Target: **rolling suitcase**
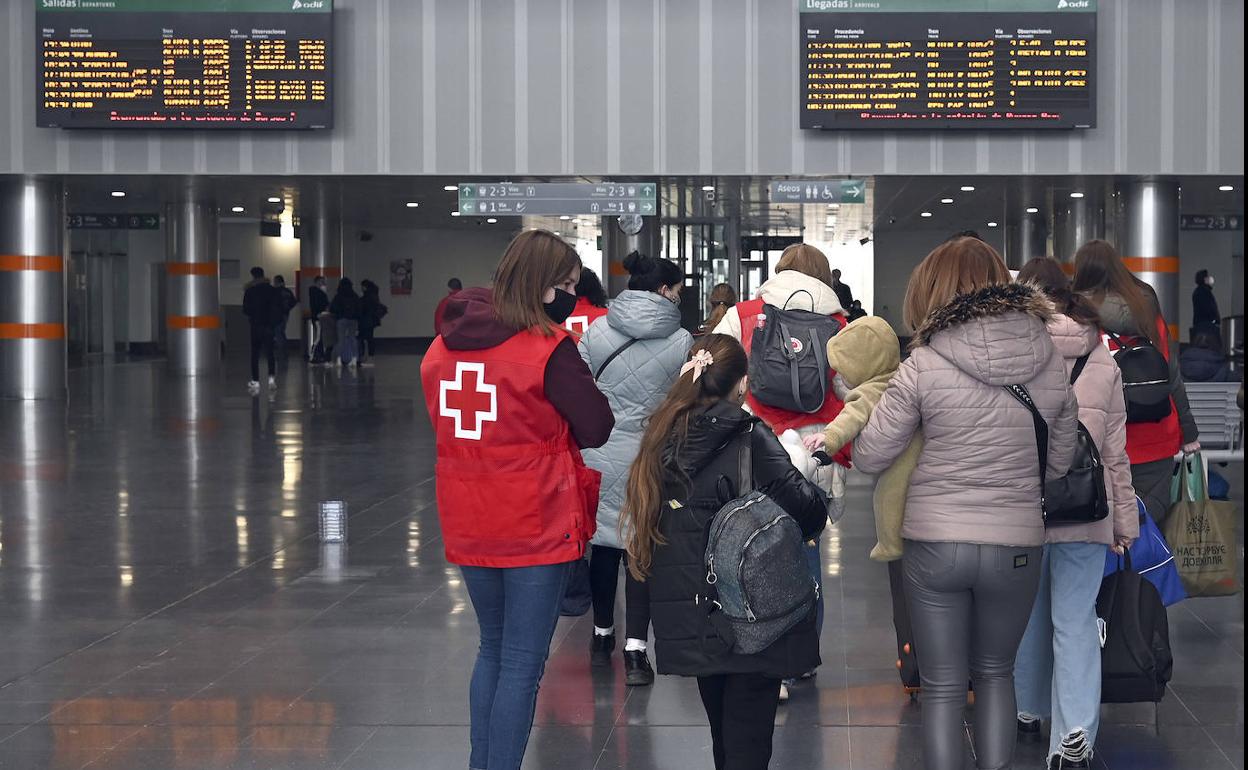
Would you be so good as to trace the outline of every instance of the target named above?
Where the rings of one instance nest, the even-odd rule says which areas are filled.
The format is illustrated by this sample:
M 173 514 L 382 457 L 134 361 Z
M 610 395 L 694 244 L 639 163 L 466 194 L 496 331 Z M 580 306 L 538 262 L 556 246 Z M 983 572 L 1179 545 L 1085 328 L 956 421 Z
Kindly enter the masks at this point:
M 896 665 L 898 669 L 904 691 L 914 699 L 920 691 L 920 681 L 918 663 L 914 649 L 912 628 L 904 590 L 904 580 L 902 570 L 903 560 L 894 560 L 887 564 L 892 602 L 893 621 L 896 635 L 897 655 Z

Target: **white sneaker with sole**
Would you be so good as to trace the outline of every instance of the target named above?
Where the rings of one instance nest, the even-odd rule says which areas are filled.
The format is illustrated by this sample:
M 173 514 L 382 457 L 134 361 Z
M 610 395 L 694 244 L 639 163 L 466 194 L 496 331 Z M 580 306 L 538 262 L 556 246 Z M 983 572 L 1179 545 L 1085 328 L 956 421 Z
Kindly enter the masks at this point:
M 783 703 L 788 701 L 790 696 L 789 691 L 788 685 L 782 681 L 780 685 L 779 694 L 779 702 Z
M 253 394 L 258 393 L 260 389 L 260 383 L 255 380 L 249 381 L 247 388 L 249 392 Z
M 276 389 L 277 383 L 275 376 L 270 375 L 268 379 L 268 387 L 271 389 Z

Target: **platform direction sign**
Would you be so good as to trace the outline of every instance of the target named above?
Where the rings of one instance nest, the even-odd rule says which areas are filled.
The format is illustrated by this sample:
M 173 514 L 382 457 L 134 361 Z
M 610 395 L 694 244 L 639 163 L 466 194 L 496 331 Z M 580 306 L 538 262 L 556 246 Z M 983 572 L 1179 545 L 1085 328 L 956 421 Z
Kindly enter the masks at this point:
M 66 224 L 69 229 L 111 229 L 152 230 L 159 229 L 159 215 L 154 213 L 127 214 L 123 213 L 76 213 L 66 215 Z
M 865 202 L 866 181 L 861 179 L 827 180 L 791 179 L 789 180 L 775 180 L 770 183 L 770 198 L 772 203 L 833 203 L 860 204 Z
M 459 212 L 466 216 L 589 215 L 611 215 L 634 214 L 646 216 L 658 214 L 657 185 L 651 182 L 577 183 L 495 182 L 475 182 L 458 184 Z

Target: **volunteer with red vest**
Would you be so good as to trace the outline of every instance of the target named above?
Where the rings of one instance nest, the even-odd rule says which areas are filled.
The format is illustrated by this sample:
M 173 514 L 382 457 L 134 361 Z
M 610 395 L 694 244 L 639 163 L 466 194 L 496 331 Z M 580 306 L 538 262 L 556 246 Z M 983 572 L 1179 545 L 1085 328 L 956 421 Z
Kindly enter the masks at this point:
M 578 338 L 583 336 L 593 322 L 607 314 L 607 294 L 598 276 L 592 269 L 583 268 L 575 288 L 576 304 L 571 314 L 564 322 L 564 328 Z
M 748 356 L 752 346 L 753 332 L 763 315 L 764 304 L 791 310 L 812 310 L 816 313 L 833 316 L 845 324 L 844 311 L 832 286 L 833 277 L 827 257 L 818 249 L 808 244 L 794 244 L 785 249 L 776 266 L 776 275 L 762 284 L 755 299 L 738 303 L 728 309 L 713 333 L 729 335 L 741 342 Z M 764 421 L 778 437 L 791 428 L 801 436 L 820 432 L 844 408 L 841 398 L 830 387 L 822 408 L 814 414 L 792 412 L 762 404 L 749 393 L 745 402 L 749 410 Z M 838 520 L 842 512 L 845 492 L 845 469 L 849 463 L 849 447 L 836 456 L 837 463 L 816 469 L 810 479 L 826 493 L 831 522 Z M 812 575 L 821 586 L 822 571 L 817 540 L 807 552 Z M 824 610 L 821 601 L 818 606 L 817 626 L 821 632 Z M 781 701 L 788 698 L 787 682 L 781 692 Z M 799 444 L 791 452 L 806 452 Z
M 1076 252 L 1073 290 L 1088 296 L 1098 308 L 1102 329 L 1124 338 L 1148 339 L 1169 362 L 1172 413 L 1159 422 L 1127 424 L 1127 453 L 1131 463 L 1132 482 L 1136 493 L 1143 501 L 1150 515 L 1159 523 L 1166 515 L 1170 502 L 1170 481 L 1174 466 L 1173 458 L 1180 450 L 1191 453 L 1199 450 L 1198 433 L 1179 370 L 1177 355 L 1172 354 L 1169 330 L 1160 310 L 1156 295 L 1151 287 L 1133 276 L 1114 247 L 1104 240 L 1092 240 Z
M 607 400 L 597 388 L 570 335 L 561 326 L 573 309 L 581 264 L 576 252 L 555 234 L 534 229 L 518 235 L 507 248 L 496 271 L 493 289 L 467 289 L 449 299 L 441 335 L 434 342 L 420 367 L 425 398 L 436 436 L 438 507 L 446 558 L 459 566 L 480 627 L 480 645 L 470 685 L 470 767 L 474 770 L 516 770 L 521 765 L 532 724 L 536 697 L 563 596 L 569 564 L 581 558 L 594 529 L 600 475 L 584 466 L 579 449 L 604 445 L 615 423 Z

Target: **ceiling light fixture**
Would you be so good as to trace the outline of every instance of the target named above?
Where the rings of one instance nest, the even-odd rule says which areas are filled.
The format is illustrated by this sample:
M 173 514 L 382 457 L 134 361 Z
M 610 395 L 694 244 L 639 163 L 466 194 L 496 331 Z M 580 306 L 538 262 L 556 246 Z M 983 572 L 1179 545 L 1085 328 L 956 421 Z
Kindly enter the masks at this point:
M 408 208 L 417 208 L 419 205 L 419 203 L 414 201 L 409 201 L 404 204 Z
M 487 218 L 486 222 L 490 224 L 498 223 L 496 222 L 499 221 L 495 218 L 491 217 Z
M 268 203 L 281 203 L 282 199 L 276 196 L 266 198 Z
M 998 225 L 998 223 L 994 221 L 991 221 L 986 224 L 990 228 L 996 228 Z
M 827 208 L 831 210 L 835 210 L 839 209 L 840 205 L 839 203 L 829 203 Z
M 1075 199 L 1079 199 L 1084 198 L 1084 192 L 1074 191 L 1069 194 L 1070 198 Z
M 573 218 L 569 215 L 562 215 L 558 218 L 563 221 L 567 221 Z
M 954 203 L 954 199 L 950 198 L 942 198 L 940 201 L 941 204 L 952 204 Z
M 457 217 L 461 216 L 461 212 L 457 210 L 453 211 L 449 214 L 453 217 Z
M 243 206 L 233 206 L 231 210 L 234 213 L 243 213 L 245 210 Z
M 715 191 L 715 185 L 704 185 L 700 188 L 705 192 L 711 192 Z
M 1231 185 L 1221 185 L 1218 189 L 1224 192 L 1229 192 L 1234 190 L 1234 187 Z
M 960 187 L 960 191 L 967 192 L 973 192 L 976 188 L 971 185 L 964 185 Z
M 444 191 L 453 191 L 458 192 L 458 185 L 445 185 L 443 188 Z
M 930 212 L 928 211 L 924 211 L 920 213 L 920 217 L 928 218 L 933 216 L 934 215 Z
M 116 190 L 110 193 L 111 197 L 118 198 L 122 198 L 126 196 L 126 194 L 124 191 Z
M 1039 209 L 1036 207 L 1028 207 L 1024 210 L 1029 214 L 1035 214 L 1039 212 Z

